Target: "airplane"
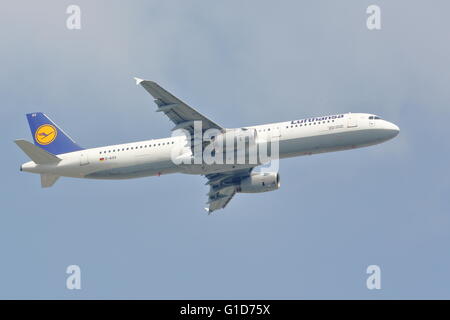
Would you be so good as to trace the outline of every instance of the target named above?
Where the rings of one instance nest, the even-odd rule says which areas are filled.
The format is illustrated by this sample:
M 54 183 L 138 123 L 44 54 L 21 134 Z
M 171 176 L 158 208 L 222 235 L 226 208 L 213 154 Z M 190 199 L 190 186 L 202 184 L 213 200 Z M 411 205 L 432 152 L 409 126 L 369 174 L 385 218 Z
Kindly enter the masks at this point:
M 42 188 L 52 187 L 60 176 L 77 178 L 98 179 L 125 179 L 178 173 L 204 175 L 210 188 L 206 210 L 209 214 L 216 210 L 225 208 L 236 193 L 257 193 L 277 190 L 280 186 L 280 177 L 278 172 L 258 172 L 255 168 L 265 163 L 259 156 L 256 162 L 247 161 L 242 163 L 228 162 L 206 163 L 202 160 L 192 163 L 196 155 L 196 150 L 215 149 L 221 149 L 215 143 L 226 137 L 232 137 L 232 149 L 236 151 L 237 141 L 243 135 L 252 137 L 252 141 L 257 147 L 277 141 L 278 152 L 270 160 L 360 148 L 375 145 L 396 137 L 400 131 L 398 126 L 373 114 L 361 113 L 348 113 L 317 117 L 238 128 L 224 128 L 203 115 L 152 81 L 135 78 L 137 85 L 141 85 L 153 98 L 157 106 L 157 112 L 163 112 L 175 125 L 173 131 L 182 130 L 185 134 L 173 135 L 167 138 L 147 140 L 87 149 L 81 147 L 47 116 L 42 112 L 28 113 L 27 117 L 35 144 L 23 139 L 14 141 L 32 161 L 20 165 L 20 171 L 40 174 Z M 213 130 L 216 134 L 198 143 L 198 123 L 201 129 L 200 134 Z

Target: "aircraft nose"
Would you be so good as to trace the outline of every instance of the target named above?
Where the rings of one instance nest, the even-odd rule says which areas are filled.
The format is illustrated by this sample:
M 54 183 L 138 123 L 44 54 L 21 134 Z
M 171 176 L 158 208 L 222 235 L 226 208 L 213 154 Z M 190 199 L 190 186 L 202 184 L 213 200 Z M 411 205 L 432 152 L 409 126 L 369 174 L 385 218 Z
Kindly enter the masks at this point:
M 398 126 L 393 123 L 389 122 L 386 121 L 385 131 L 386 129 L 391 137 L 392 138 L 393 138 L 399 134 L 400 130 Z

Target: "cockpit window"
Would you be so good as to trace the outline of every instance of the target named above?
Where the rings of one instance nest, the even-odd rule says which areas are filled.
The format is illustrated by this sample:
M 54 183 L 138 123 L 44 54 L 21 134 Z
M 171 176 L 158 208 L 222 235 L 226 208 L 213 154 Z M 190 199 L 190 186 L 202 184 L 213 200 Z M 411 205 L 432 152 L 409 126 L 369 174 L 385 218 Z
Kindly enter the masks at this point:
M 369 120 L 378 119 L 382 119 L 378 116 L 369 116 Z

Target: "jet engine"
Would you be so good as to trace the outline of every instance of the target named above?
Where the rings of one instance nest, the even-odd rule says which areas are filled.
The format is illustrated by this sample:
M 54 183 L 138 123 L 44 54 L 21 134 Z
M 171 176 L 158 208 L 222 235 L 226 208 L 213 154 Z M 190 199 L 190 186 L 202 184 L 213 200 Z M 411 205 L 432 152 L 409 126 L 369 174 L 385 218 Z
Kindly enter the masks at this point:
M 272 191 L 277 190 L 280 186 L 280 178 L 278 173 L 272 172 L 270 173 L 252 173 L 249 177 L 243 178 L 237 188 L 237 192 L 244 193 L 258 193 Z

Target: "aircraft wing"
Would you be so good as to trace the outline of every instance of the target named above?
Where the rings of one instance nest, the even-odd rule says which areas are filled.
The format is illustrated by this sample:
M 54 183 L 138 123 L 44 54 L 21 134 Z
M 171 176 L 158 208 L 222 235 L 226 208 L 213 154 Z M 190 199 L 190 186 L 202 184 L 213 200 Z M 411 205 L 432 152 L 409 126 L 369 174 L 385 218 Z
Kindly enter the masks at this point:
M 208 194 L 208 207 L 204 209 L 210 213 L 216 210 L 224 208 L 232 199 L 236 192 L 241 179 L 249 175 L 253 168 L 248 168 L 228 172 L 213 174 L 209 174 L 205 176 L 208 180 L 207 184 L 211 185 L 210 186 L 210 190 Z
M 158 107 L 157 111 L 162 112 L 176 125 L 172 130 L 181 129 L 187 129 L 193 136 L 194 130 L 194 121 L 202 121 L 202 131 L 212 128 L 223 130 L 223 128 L 194 109 L 161 87 L 156 83 L 152 81 L 135 78 L 137 85 L 140 85 L 153 96 L 154 100 Z
M 209 213 L 211 213 L 216 210 L 224 208 L 229 202 L 232 199 L 236 192 L 236 188 L 233 186 L 228 186 L 230 187 L 225 187 L 220 189 L 220 190 L 215 191 L 214 192 L 212 187 L 210 188 L 212 193 L 213 194 L 209 195 L 209 199 L 207 203 L 208 205 L 209 206 L 204 209 Z

